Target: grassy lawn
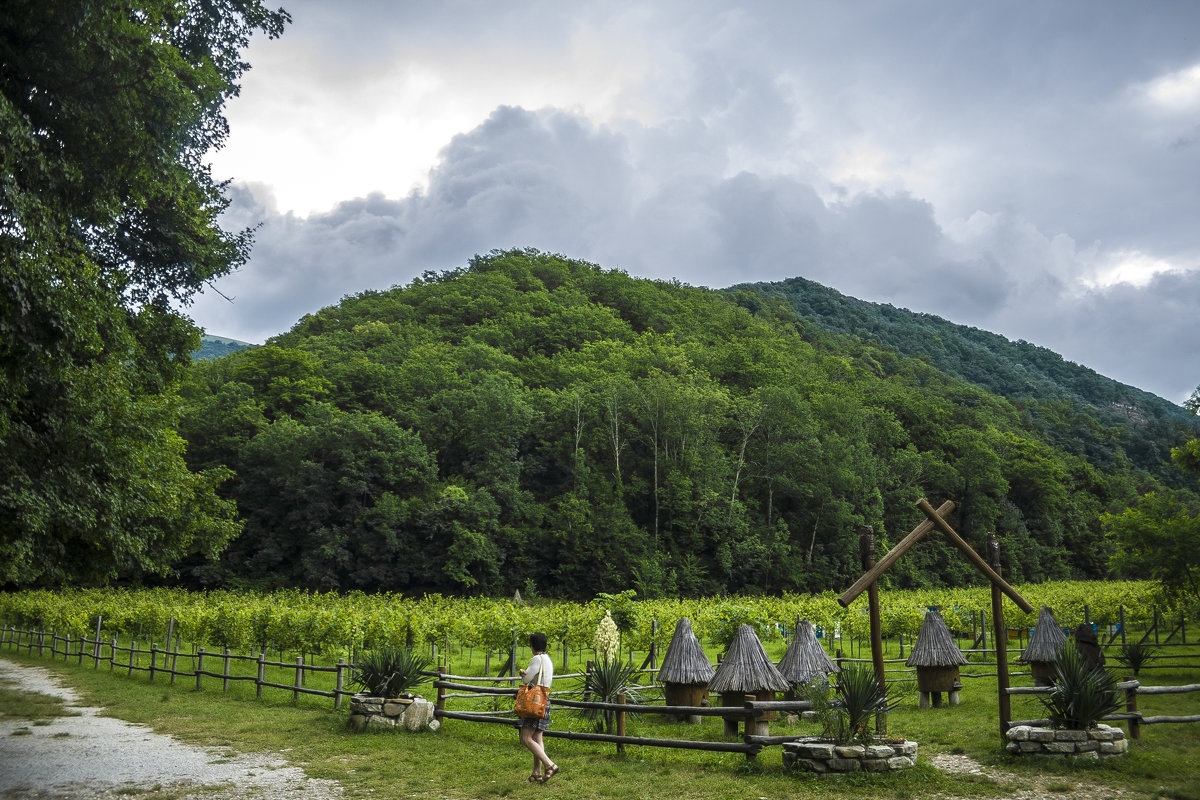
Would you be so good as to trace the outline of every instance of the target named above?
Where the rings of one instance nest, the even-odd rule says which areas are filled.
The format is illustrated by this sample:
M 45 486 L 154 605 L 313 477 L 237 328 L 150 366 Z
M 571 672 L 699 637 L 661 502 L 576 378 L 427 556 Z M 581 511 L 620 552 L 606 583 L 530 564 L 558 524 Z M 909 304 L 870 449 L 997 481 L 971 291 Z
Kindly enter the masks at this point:
M 348 709 L 333 710 L 331 700 L 306 696 L 294 703 L 290 691 L 270 690 L 258 701 L 252 684 L 231 683 L 225 695 L 218 679 L 205 679 L 204 690 L 196 692 L 194 678 L 170 685 L 160 673 L 152 684 L 146 674 L 90 665 L 19 654 L 4 648 L 0 657 L 50 668 L 79 691 L 85 704 L 105 707 L 109 715 L 144 724 L 189 742 L 238 750 L 280 752 L 314 777 L 338 780 L 352 797 L 443 797 L 452 798 L 548 796 L 588 798 L 848 798 L 989 797 L 1004 797 L 1036 785 L 1049 794 L 1067 795 L 1078 788 L 1095 787 L 1097 798 L 1119 788 L 1136 796 L 1200 800 L 1200 724 L 1145 725 L 1128 758 L 1099 764 L 1015 760 L 1000 746 L 995 679 L 966 679 L 959 707 L 919 710 L 915 691 L 905 694 L 900 707 L 889 718 L 889 732 L 920 742 L 920 765 L 898 774 L 821 777 L 785 772 L 779 747 L 765 749 L 754 763 L 740 755 L 630 746 L 622 757 L 612 745 L 547 739 L 548 750 L 564 771 L 546 786 L 527 784 L 531 761 L 510 727 L 447 720 L 437 733 L 351 733 L 346 726 Z M 701 726 L 673 725 L 650 716 L 629 721 L 628 735 L 667 738 L 721 739 L 720 720 L 708 717 Z M 1200 694 L 1140 697 L 1140 710 L 1146 714 L 1200 714 Z M 928 764 L 936 754 L 967 755 L 999 777 L 946 774 Z M 1197 683 L 1196 670 L 1163 670 L 1142 673 L 1144 685 Z M 562 708 L 554 714 L 554 730 L 594 730 L 591 723 Z M 1036 698 L 1012 698 L 1015 718 L 1032 718 L 1044 715 Z M 456 674 L 482 673 L 482 658 L 476 653 L 472 659 L 456 658 L 452 666 Z M 775 722 L 771 733 L 819 733 L 812 724 Z M 481 706 L 472 700 L 450 700 L 450 708 L 467 711 Z M 271 680 L 290 684 L 285 670 Z

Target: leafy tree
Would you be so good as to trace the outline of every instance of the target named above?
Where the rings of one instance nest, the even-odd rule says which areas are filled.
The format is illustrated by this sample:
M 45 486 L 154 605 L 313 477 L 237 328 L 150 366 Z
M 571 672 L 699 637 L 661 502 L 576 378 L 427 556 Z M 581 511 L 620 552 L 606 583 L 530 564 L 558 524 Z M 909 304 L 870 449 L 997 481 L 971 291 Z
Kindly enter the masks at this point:
M 267 346 L 203 364 L 187 384 L 184 431 L 196 469 L 225 464 L 239 473 L 223 490 L 247 515 L 247 530 L 210 578 L 326 587 L 507 594 L 532 585 L 545 595 L 592 596 L 635 587 L 640 595 L 840 590 L 860 574 L 857 530 L 874 526 L 881 551 L 920 522 L 916 498 L 957 501 L 956 529 L 977 546 L 993 530 L 1004 541 L 1005 574 L 1018 581 L 1070 574 L 1103 575 L 1109 567 L 1097 519 L 1159 484 L 1116 454 L 1102 467 L 1061 445 L 1014 403 L 882 346 L 814 329 L 776 298 L 758 302 L 672 283 L 651 282 L 537 251 L 510 251 L 474 258 L 468 268 L 424 277 L 387 292 L 367 292 L 305 318 Z M 983 580 L 942 537 L 930 537 L 887 576 L 897 586 L 958 584 Z M 386 477 L 412 469 L 420 475 L 399 481 Z
M 194 475 L 184 467 L 182 443 L 172 431 L 178 411 L 174 388 L 200 340 L 194 325 L 174 309 L 210 281 L 246 261 L 250 233 L 226 233 L 216 221 L 227 202 L 202 160 L 207 151 L 222 144 L 228 130 L 221 109 L 248 65 L 239 56 L 254 30 L 278 36 L 288 18 L 252 0 L 83 4 L 58 0 L 13 0 L 0 9 L 0 275 L 0 583 L 102 581 L 121 575 L 159 574 L 190 551 L 214 556 L 238 530 L 232 507 L 213 492 L 228 473 L 219 467 Z

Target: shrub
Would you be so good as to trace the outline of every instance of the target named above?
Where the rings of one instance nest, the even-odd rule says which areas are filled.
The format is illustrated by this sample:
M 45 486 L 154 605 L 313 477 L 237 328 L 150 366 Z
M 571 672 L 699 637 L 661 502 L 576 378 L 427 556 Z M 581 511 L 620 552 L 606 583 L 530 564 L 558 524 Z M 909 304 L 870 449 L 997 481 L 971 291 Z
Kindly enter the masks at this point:
M 362 652 L 358 663 L 353 666 L 352 684 L 359 686 L 371 696 L 384 697 L 398 696 L 429 681 L 431 676 L 423 674 L 431 664 L 429 657 L 418 654 L 407 648 L 385 646 Z
M 873 740 L 869 725 L 876 713 L 885 713 L 895 707 L 895 703 L 888 700 L 887 693 L 880 687 L 873 668 L 855 664 L 847 666 L 838 674 L 836 683 L 832 685 L 824 680 L 817 680 L 803 684 L 802 692 L 812 704 L 823 729 L 823 735 L 839 744 L 850 744 L 856 741 L 866 744 Z
M 1134 676 L 1139 675 L 1140 669 L 1148 662 L 1156 658 L 1157 648 L 1141 642 L 1131 643 L 1123 644 L 1116 658 L 1118 662 L 1132 669 Z
M 636 705 L 642 702 L 641 693 L 636 689 L 635 675 L 636 671 L 631 663 L 614 660 L 596 662 L 588 671 L 585 681 L 585 691 L 590 694 L 595 701 L 611 703 L 616 703 L 619 695 L 624 695 L 628 704 Z M 603 717 L 605 730 L 611 734 L 616 713 L 604 710 Z M 588 719 L 595 720 L 602 714 L 599 709 L 586 709 L 585 714 Z
M 1092 663 L 1082 655 L 1073 642 L 1068 642 L 1060 651 L 1054 663 L 1055 677 L 1052 692 L 1038 697 L 1050 713 L 1051 726 L 1057 728 L 1086 729 L 1093 727 L 1106 716 L 1121 707 L 1121 699 L 1116 689 L 1116 679 L 1104 668 Z

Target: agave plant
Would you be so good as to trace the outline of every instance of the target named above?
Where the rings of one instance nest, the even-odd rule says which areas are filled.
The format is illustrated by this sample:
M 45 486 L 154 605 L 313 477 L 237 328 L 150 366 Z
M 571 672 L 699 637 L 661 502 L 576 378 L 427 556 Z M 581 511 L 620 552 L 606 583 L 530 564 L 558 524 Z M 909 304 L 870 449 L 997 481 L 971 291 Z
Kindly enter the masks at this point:
M 1039 698 L 1050 714 L 1051 725 L 1056 728 L 1083 729 L 1092 728 L 1105 717 L 1122 707 L 1122 700 L 1116 688 L 1116 679 L 1104 668 L 1093 664 L 1082 655 L 1072 642 L 1068 642 L 1060 651 L 1054 663 L 1055 677 L 1052 692 Z
M 642 697 L 635 685 L 635 670 L 632 663 L 619 661 L 614 659 L 593 664 L 587 674 L 585 681 L 585 692 L 589 693 L 598 702 L 616 703 L 619 695 L 624 695 L 627 704 L 636 705 L 642 702 Z M 597 709 L 586 709 L 584 713 L 588 719 L 594 720 L 602 715 L 605 731 L 612 734 L 615 713 L 611 711 L 601 711 Z
M 1148 662 L 1156 658 L 1157 648 L 1141 642 L 1123 644 L 1116 658 L 1120 663 L 1132 669 L 1134 676 L 1138 676 L 1142 667 Z
M 429 681 L 431 677 L 423 673 L 430 667 L 430 658 L 407 648 L 387 646 L 361 653 L 358 663 L 353 666 L 352 684 L 360 687 L 369 695 L 379 697 L 396 697 Z
M 872 720 L 877 713 L 890 711 L 898 701 L 890 701 L 885 690 L 880 685 L 872 668 L 859 665 L 849 665 L 838 674 L 836 683 L 832 685 L 824 680 L 815 680 L 804 684 L 803 690 L 823 727 L 823 735 L 840 744 L 849 744 L 855 741 L 870 743 L 872 736 L 870 729 Z

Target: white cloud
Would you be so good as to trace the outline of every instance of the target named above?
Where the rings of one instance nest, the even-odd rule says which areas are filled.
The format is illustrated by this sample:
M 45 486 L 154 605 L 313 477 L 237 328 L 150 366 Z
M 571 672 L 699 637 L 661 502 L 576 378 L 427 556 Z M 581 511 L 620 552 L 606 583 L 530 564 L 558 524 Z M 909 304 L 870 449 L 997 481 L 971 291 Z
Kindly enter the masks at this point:
M 216 173 L 255 187 L 239 193 L 233 213 L 248 224 L 264 219 L 251 264 L 220 287 L 239 298 L 235 306 L 202 298 L 196 316 L 216 333 L 258 340 L 348 293 L 405 282 L 422 271 L 461 265 L 475 252 L 528 245 L 651 276 L 714 286 L 803 275 L 865 299 L 895 303 L 1042 344 L 1129 382 L 1175 397 L 1175 384 L 1200 382 L 1200 366 L 1170 316 L 1151 313 L 1164 300 L 1174 308 L 1191 296 L 1200 254 L 1195 223 L 1200 214 L 1193 145 L 1200 137 L 1200 69 L 1192 33 L 1200 24 L 1200 6 L 1152 0 L 1136 7 L 1091 2 L 976 4 L 950 10 L 934 0 L 843 2 L 619 2 L 586 8 L 540 0 L 519 4 L 395 4 L 292 0 L 297 22 L 280 41 L 255 43 L 242 97 L 230 105 L 233 139 L 214 160 Z M 1092 314 L 1111 320 L 1125 304 L 1120 342 Z M 1134 350 L 1161 348 L 1162 358 Z

